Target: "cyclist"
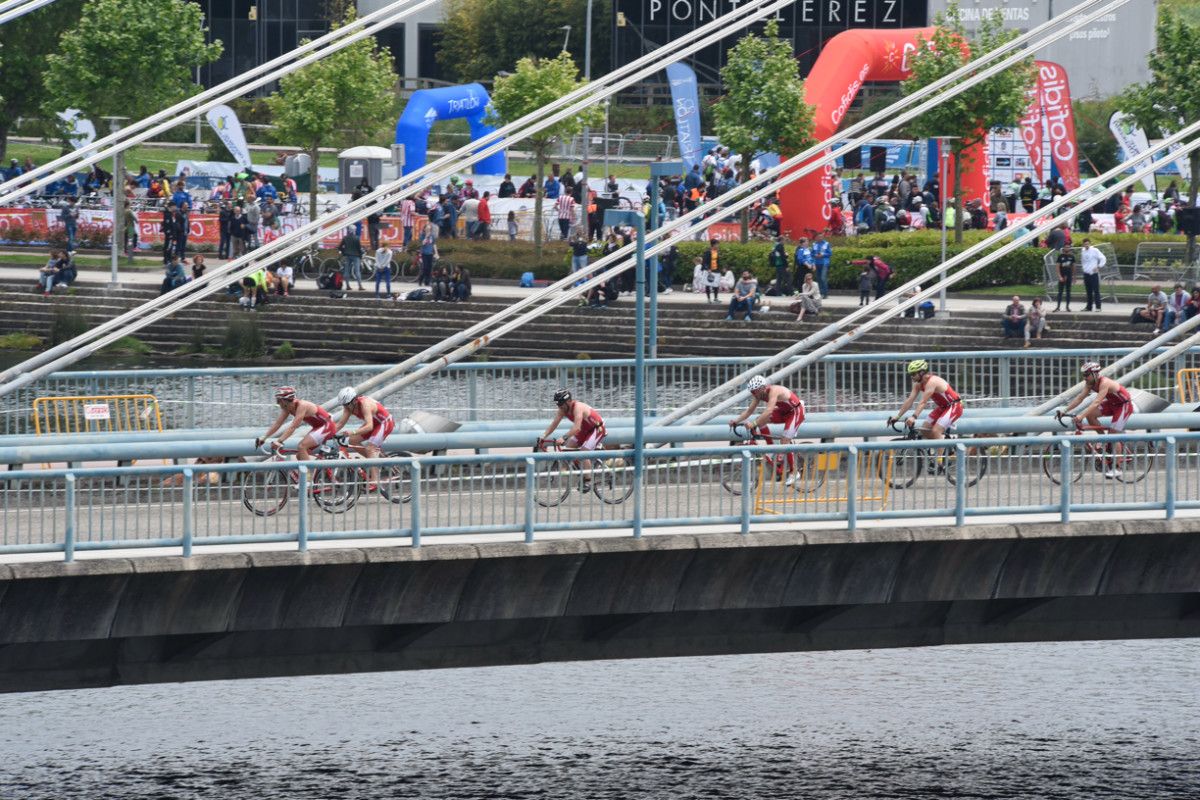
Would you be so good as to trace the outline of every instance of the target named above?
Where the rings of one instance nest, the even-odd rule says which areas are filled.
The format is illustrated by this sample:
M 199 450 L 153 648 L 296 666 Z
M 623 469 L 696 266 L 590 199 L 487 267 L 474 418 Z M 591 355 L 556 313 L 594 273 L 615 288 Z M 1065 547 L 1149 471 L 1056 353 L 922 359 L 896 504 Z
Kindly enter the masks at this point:
M 298 399 L 295 388 L 290 386 L 282 386 L 275 389 L 275 400 L 281 410 L 279 416 L 266 432 L 255 443 L 256 448 L 261 448 L 265 441 L 284 425 L 289 417 L 294 418 L 291 424 L 271 445 L 272 450 L 278 449 L 302 424 L 308 424 L 311 429 L 298 445 L 297 460 L 311 460 L 313 451 L 335 434 L 336 426 L 329 412 L 312 402 Z
M 565 418 L 572 422 L 572 426 L 567 435 L 558 441 L 565 450 L 593 451 L 600 447 L 607 435 L 603 419 L 597 411 L 585 403 L 574 399 L 570 391 L 561 387 L 553 394 L 553 400 L 559 409 L 541 438 L 547 440 Z M 591 460 L 581 460 L 581 466 L 586 470 L 590 470 L 592 465 Z
M 746 386 L 753 398 L 751 405 L 740 415 L 728 421 L 731 427 L 739 425 L 751 417 L 760 404 L 765 404 L 765 408 L 754 420 L 750 429 L 769 445 L 773 441 L 766 426 L 770 423 L 783 425 L 782 435 L 779 439 L 780 444 L 791 444 L 805 418 L 804 404 L 796 394 L 782 385 L 768 384 L 762 376 L 752 376 Z M 788 452 L 786 456 L 788 475 L 785 486 L 792 486 L 803 477 L 797 469 L 794 453 Z M 783 478 L 781 462 L 776 478 Z
M 386 408 L 380 403 L 372 398 L 357 394 L 353 387 L 344 387 L 338 392 L 337 401 L 343 408 L 343 414 L 340 420 L 336 423 L 335 432 L 341 431 L 352 416 L 362 419 L 365 423 L 353 431 L 349 438 L 349 446 L 368 458 L 377 458 L 382 456 L 382 447 L 384 440 L 394 431 L 394 420 Z M 369 491 L 374 490 L 378 484 L 379 467 L 372 467 L 369 471 Z
M 1120 433 L 1124 431 L 1130 416 L 1138 410 L 1128 390 L 1114 379 L 1100 375 L 1101 367 L 1097 362 L 1088 361 L 1082 364 L 1081 369 L 1085 384 L 1083 391 L 1065 407 L 1056 411 L 1056 417 L 1060 418 L 1081 404 L 1093 391 L 1097 397 L 1079 414 L 1088 424 L 1108 433 Z M 1115 478 L 1121 475 L 1115 468 L 1104 472 L 1105 478 Z M 1108 426 L 1101 425 L 1099 421 L 1100 416 L 1110 417 Z
M 944 439 L 947 431 L 953 429 L 963 410 L 960 396 L 946 380 L 930 372 L 928 362 L 922 358 L 907 363 L 906 371 L 914 383 L 912 390 L 896 415 L 886 421 L 890 427 L 912 407 L 913 415 L 906 420 L 908 427 L 914 427 L 926 403 L 932 403 L 933 408 L 921 430 L 922 437 L 930 439 Z

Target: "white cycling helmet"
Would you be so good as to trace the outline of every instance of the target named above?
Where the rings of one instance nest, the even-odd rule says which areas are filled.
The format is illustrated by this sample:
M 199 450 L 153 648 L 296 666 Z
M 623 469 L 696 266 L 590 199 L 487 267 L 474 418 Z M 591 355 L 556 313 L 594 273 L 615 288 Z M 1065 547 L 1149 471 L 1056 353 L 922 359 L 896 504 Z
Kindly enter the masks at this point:
M 747 391 L 754 392 L 763 389 L 766 385 L 766 380 L 761 376 L 756 375 L 750 378 L 747 384 Z
M 337 402 L 343 406 L 353 402 L 357 394 L 354 388 L 347 386 L 340 390 L 337 395 Z

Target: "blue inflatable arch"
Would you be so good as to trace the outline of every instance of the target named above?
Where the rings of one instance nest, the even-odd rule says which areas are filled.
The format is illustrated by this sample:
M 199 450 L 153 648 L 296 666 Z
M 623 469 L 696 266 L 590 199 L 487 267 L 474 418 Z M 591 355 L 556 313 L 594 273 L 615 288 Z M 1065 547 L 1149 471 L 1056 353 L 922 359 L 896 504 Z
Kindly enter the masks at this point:
M 484 122 L 490 98 L 483 86 L 477 83 L 458 86 L 415 91 L 409 100 L 396 126 L 395 142 L 405 146 L 403 175 L 421 168 L 426 164 L 429 130 L 436 121 L 463 117 L 468 120 L 472 140 L 476 140 L 495 130 Z M 507 171 L 505 153 L 501 151 L 483 159 L 473 167 L 476 174 L 503 174 Z

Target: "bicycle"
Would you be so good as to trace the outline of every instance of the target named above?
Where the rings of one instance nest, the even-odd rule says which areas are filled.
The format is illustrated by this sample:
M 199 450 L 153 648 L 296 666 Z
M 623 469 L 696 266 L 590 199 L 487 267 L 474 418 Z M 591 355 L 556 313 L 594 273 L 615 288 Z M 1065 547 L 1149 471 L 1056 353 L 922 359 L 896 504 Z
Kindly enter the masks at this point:
M 1072 459 L 1071 483 L 1076 483 L 1084 476 L 1089 455 L 1096 471 L 1108 478 L 1114 478 L 1123 483 L 1137 483 L 1144 479 L 1152 469 L 1157 453 L 1153 443 L 1144 443 L 1148 449 L 1141 453 L 1134 451 L 1126 442 L 1102 442 L 1087 434 L 1100 434 L 1109 431 L 1104 426 L 1084 424 L 1080 416 L 1056 412 L 1055 419 L 1066 428 L 1073 424 L 1076 436 L 1085 436 L 1082 442 L 1085 453 Z M 1058 486 L 1062 484 L 1062 454 L 1059 447 L 1052 445 L 1045 448 L 1041 453 L 1043 470 L 1049 479 Z
M 798 476 L 790 488 L 805 494 L 812 494 L 824 484 L 826 477 L 821 461 L 829 458 L 831 454 L 808 452 L 796 452 L 791 454 Z M 774 473 L 777 481 L 782 481 L 787 475 L 787 453 L 763 453 L 753 457 L 751 464 L 750 483 L 751 492 L 756 489 L 761 475 Z M 739 457 L 734 457 L 732 461 L 721 460 L 721 484 L 725 490 L 736 496 L 741 496 L 744 461 Z M 730 442 L 731 446 L 752 446 L 772 443 L 765 431 L 752 429 L 747 425 L 730 425 L 732 435 L 737 438 Z M 738 433 L 739 428 L 744 431 L 744 436 Z
M 880 460 L 880 477 L 885 479 L 891 488 L 901 489 L 911 487 L 923 473 L 942 474 L 950 484 L 957 485 L 958 468 L 957 470 L 958 450 L 955 443 L 965 440 L 956 434 L 948 431 L 944 439 L 948 444 L 942 452 L 936 449 L 925 450 L 917 448 L 896 450 L 890 460 Z M 966 486 L 974 486 L 986 474 L 988 467 L 988 453 L 985 447 L 969 446 L 966 452 Z M 905 434 L 898 440 L 918 440 L 922 438 L 917 425 L 909 426 L 901 419 L 889 425 L 894 431 Z
M 610 505 L 622 504 L 633 491 L 632 472 L 622 459 L 604 459 L 594 452 L 582 451 L 572 451 L 581 453 L 588 452 L 589 457 L 600 464 L 585 469 L 578 459 L 569 461 L 538 461 L 535 468 L 535 500 L 540 506 L 548 508 L 560 505 L 574 488 L 584 494 L 593 493 L 603 502 Z M 538 438 L 533 452 L 563 452 L 562 440 Z
M 359 487 L 343 467 L 322 466 L 319 462 L 340 459 L 341 452 L 336 443 L 327 443 L 316 450 L 313 454 L 317 463 L 309 465 L 309 493 L 319 508 L 328 513 L 343 513 L 353 507 L 358 498 Z M 248 472 L 243 475 L 241 489 L 243 505 L 257 516 L 269 517 L 279 512 L 287 503 L 292 493 L 299 485 L 299 469 L 281 469 Z M 272 449 L 268 462 L 282 462 L 299 451 L 277 447 Z
M 297 276 L 309 280 L 315 280 L 323 274 L 324 262 L 321 257 L 319 250 L 315 249 L 307 250 L 297 258 L 295 264 L 295 272 Z

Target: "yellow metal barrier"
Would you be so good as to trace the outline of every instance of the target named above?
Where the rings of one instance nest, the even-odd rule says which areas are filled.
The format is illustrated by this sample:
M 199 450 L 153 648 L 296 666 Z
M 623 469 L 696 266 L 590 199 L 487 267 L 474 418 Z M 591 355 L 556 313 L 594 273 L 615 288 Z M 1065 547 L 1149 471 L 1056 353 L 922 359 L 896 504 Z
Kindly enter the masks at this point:
M 776 465 L 780 462 L 760 457 L 758 461 L 755 514 L 785 514 L 818 511 L 836 512 L 844 510 L 848 497 L 848 478 L 842 468 L 843 450 L 794 453 L 800 476 L 791 487 L 776 478 Z M 888 502 L 894 453 L 890 451 L 865 450 L 858 453 L 856 476 L 856 499 L 859 509 L 867 510 L 863 504 L 872 504 L 871 510 L 885 510 Z M 785 454 L 772 454 L 772 459 L 786 459 Z
M 35 399 L 33 406 L 35 431 L 37 435 L 52 434 L 114 432 L 161 432 L 163 428 L 161 414 L 157 398 L 149 394 L 113 395 L 44 397 Z
M 1192 404 L 1200 402 L 1200 369 L 1190 368 L 1178 370 L 1176 380 L 1176 402 L 1187 404 Z

